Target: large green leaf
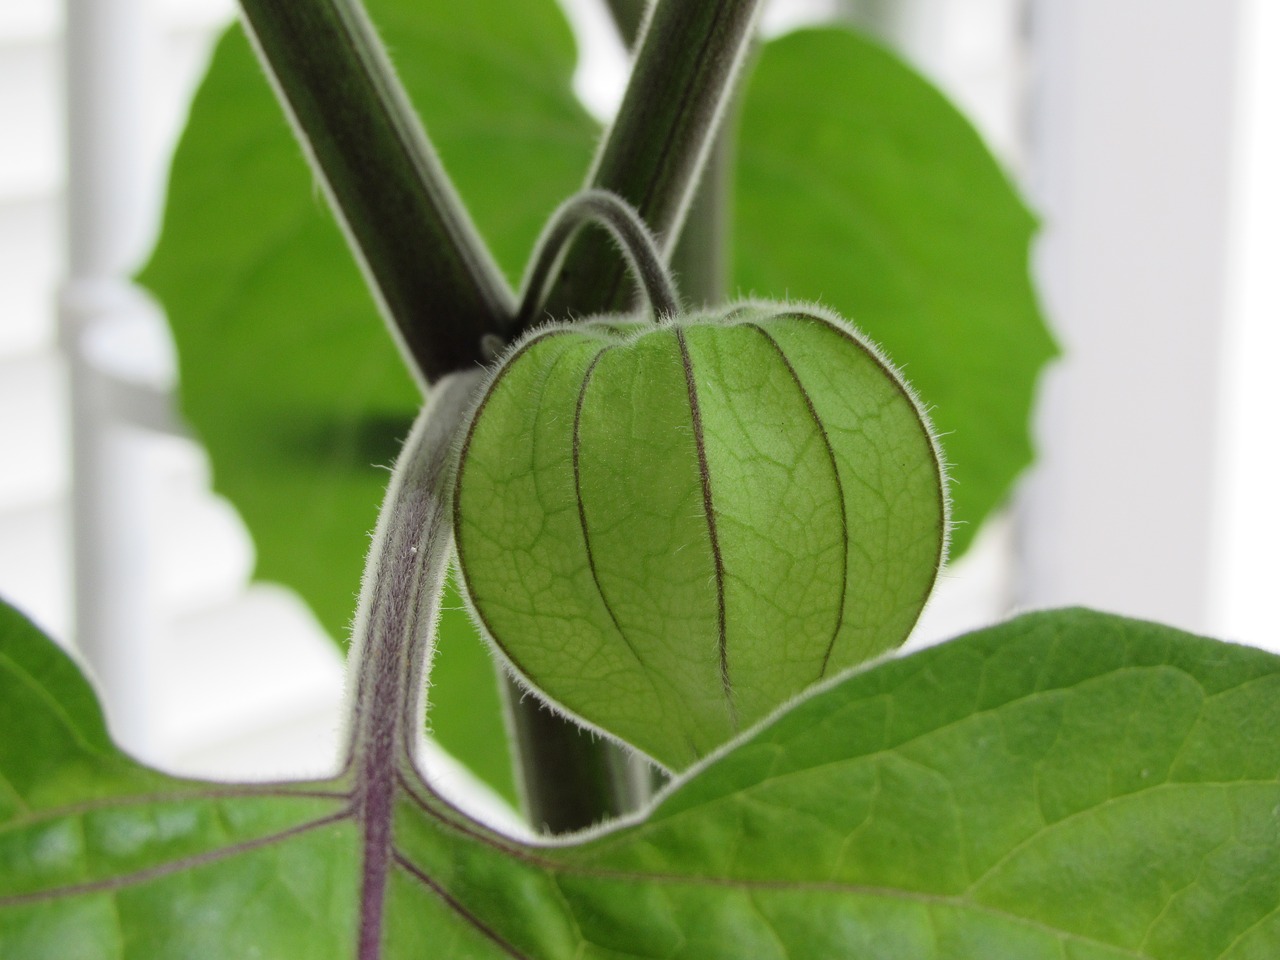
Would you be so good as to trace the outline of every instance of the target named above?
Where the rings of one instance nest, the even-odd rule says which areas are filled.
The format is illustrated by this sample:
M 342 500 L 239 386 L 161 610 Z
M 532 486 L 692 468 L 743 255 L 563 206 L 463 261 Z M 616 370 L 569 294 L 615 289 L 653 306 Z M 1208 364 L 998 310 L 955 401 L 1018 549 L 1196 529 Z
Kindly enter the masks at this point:
M 813 684 L 901 644 L 913 628 L 941 567 L 945 533 L 945 494 L 936 449 L 922 411 L 897 373 L 839 318 L 784 304 L 752 303 L 662 322 L 590 322 L 543 328 L 524 340 L 495 376 L 465 436 L 457 479 L 455 541 L 468 592 L 492 640 L 534 688 L 585 721 L 627 742 L 670 770 L 684 769 Z
M 0 603 L 0 790 L 0 955 L 9 960 L 95 960 L 105 958 L 343 957 L 355 911 L 356 834 L 346 793 L 334 784 L 221 785 L 173 779 L 142 767 L 113 748 L 89 686 L 64 654 L 10 608 Z
M 1041 319 L 1028 276 L 1028 248 L 1035 224 L 973 128 L 931 85 L 882 49 L 848 31 L 834 28 L 797 32 L 765 44 L 749 80 L 742 108 L 735 200 L 735 283 L 749 295 L 817 299 L 844 315 L 887 350 L 928 403 L 952 469 L 954 508 L 953 557 L 965 551 L 981 521 L 1007 494 L 1016 475 L 1031 459 L 1028 419 L 1036 377 L 1055 349 Z
M 163 233 L 142 280 L 161 297 L 179 345 L 182 410 L 211 453 L 215 487 L 234 502 L 251 529 L 258 551 L 257 575 L 297 588 L 330 633 L 345 644 L 367 542 L 390 463 L 421 402 L 293 137 L 244 37 L 236 27 L 219 43 L 175 157 Z M 523 0 L 371 0 L 369 8 L 452 176 L 503 269 L 515 279 L 546 215 L 582 180 L 597 131 L 572 95 L 570 84 L 575 57 L 571 36 L 555 3 Z M 493 668 L 459 602 L 446 609 L 437 674 L 444 690 L 433 721 L 437 738 L 494 786 L 514 795 Z
M 248 786 L 178 781 L 142 768 L 111 747 L 89 689 L 65 656 L 8 607 L 0 607 L 0 955 L 7 960 L 354 957 L 415 958 L 882 958 L 896 960 L 1272 960 L 1280 946 L 1280 657 L 1085 610 L 1031 615 L 859 673 L 812 696 L 670 787 L 641 818 L 558 846 L 533 846 L 495 835 L 434 795 L 402 747 L 381 766 L 364 756 L 331 782 Z M 395 788 L 382 808 L 364 787 L 383 778 Z M 394 712 L 416 725 L 416 702 Z M 361 928 L 372 945 L 357 951 Z

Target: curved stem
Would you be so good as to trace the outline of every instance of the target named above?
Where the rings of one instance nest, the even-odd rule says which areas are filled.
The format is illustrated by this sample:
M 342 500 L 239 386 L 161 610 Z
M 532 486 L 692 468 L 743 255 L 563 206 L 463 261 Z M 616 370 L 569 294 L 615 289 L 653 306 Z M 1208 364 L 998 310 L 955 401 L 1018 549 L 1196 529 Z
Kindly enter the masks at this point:
M 671 273 L 678 281 L 686 302 L 698 306 L 709 306 L 723 301 L 727 297 L 729 270 L 728 256 L 729 220 L 729 173 L 733 157 L 733 116 L 725 120 L 710 149 L 699 184 L 692 200 L 677 242 L 670 255 Z M 624 46 L 632 50 L 641 32 L 648 5 L 647 0 L 605 0 Z M 730 115 L 735 112 L 731 106 L 726 108 Z
M 752 37 L 760 0 L 659 0 L 646 18 L 630 83 L 613 125 L 604 140 L 589 177 L 589 185 L 614 192 L 633 205 L 660 240 L 660 250 L 667 254 L 676 240 Z M 580 241 L 571 244 L 549 290 L 543 312 L 558 316 L 611 311 L 625 307 L 622 269 L 610 252 Z
M 553 269 L 563 255 L 568 242 L 584 225 L 598 223 L 609 230 L 629 262 L 638 285 L 647 297 L 655 319 L 672 316 L 680 311 L 679 297 L 669 272 L 664 264 L 655 239 L 634 208 L 614 193 L 604 190 L 585 190 L 573 196 L 554 212 L 537 244 L 526 281 L 520 309 L 517 315 L 517 329 L 523 329 L 535 322 L 537 311 Z
M 391 831 L 397 755 L 405 739 L 421 736 L 425 673 L 451 541 L 450 470 L 455 454 L 454 436 L 484 376 L 479 370 L 448 377 L 436 388 L 413 429 L 396 464 L 370 552 L 356 618 L 351 655 L 355 676 L 348 767 L 352 771 L 354 808 L 362 834 L 360 959 L 378 957 L 387 880 L 392 859 Z

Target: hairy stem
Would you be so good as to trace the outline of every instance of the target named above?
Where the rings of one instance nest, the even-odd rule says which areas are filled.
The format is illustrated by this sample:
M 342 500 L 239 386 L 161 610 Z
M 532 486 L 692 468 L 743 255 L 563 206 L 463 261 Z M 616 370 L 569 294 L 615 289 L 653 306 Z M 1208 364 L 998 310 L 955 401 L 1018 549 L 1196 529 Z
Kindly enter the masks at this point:
M 723 301 L 728 294 L 730 225 L 729 214 L 733 144 L 732 115 L 724 119 L 713 142 L 694 196 L 670 259 L 673 273 L 686 300 L 695 306 L 709 306 Z M 640 33 L 648 4 L 643 0 L 606 0 L 619 36 L 628 48 L 633 48 Z
M 498 334 L 513 310 L 513 297 L 446 176 L 358 0 L 241 0 L 249 32 L 299 135 L 325 185 L 374 292 L 421 382 L 482 362 L 480 341 L 487 334 Z
M 537 244 L 525 284 L 516 323 L 531 321 L 541 300 L 548 279 L 563 253 L 565 246 L 581 228 L 590 223 L 598 223 L 610 231 L 629 263 L 638 286 L 647 299 L 655 318 L 675 315 L 680 309 L 679 297 L 653 236 L 634 209 L 615 194 L 601 190 L 585 190 L 572 197 L 554 212 Z
M 391 836 L 392 810 L 396 789 L 396 761 L 402 749 L 411 754 L 422 731 L 424 672 L 436 619 L 451 539 L 450 479 L 455 447 L 454 435 L 484 378 L 479 370 L 446 378 L 433 391 L 429 405 L 419 417 L 399 457 L 382 508 L 366 568 L 350 653 L 355 680 L 348 767 L 353 772 L 355 812 L 362 831 L 361 902 L 358 958 L 372 960 L 380 956 L 383 908 L 392 855 Z
M 596 157 L 587 185 L 614 192 L 630 203 L 658 237 L 667 256 L 679 232 L 751 38 L 759 0 L 662 0 L 651 11 L 638 46 L 634 71 L 616 119 Z M 580 241 L 572 244 L 538 316 L 562 317 L 625 308 L 627 292 L 625 269 L 605 246 Z

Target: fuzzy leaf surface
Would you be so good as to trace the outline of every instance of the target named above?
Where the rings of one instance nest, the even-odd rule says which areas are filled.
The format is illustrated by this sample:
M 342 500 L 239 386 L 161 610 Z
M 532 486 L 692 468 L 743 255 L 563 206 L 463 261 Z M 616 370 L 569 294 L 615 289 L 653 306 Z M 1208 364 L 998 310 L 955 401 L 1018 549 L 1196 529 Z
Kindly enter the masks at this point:
M 0 611 L 0 888 L 0 955 L 9 960 L 352 957 L 415 958 L 771 958 L 880 957 L 903 960 L 1265 960 L 1280 952 L 1280 658 L 1152 625 L 1084 611 L 1037 613 L 865 671 L 817 693 L 675 784 L 639 820 L 552 847 L 521 843 L 493 834 L 435 796 L 402 750 L 395 758 L 390 857 L 375 865 L 388 879 L 377 950 L 360 955 L 354 943 L 361 917 L 359 835 L 369 824 L 350 803 L 365 775 L 356 767 L 325 783 L 238 785 L 172 779 L 141 767 L 111 746 L 89 687 L 65 655 L 8 607 Z
M 389 465 L 422 401 L 388 332 L 241 29 L 233 27 L 218 44 L 175 157 L 162 236 L 141 279 L 162 301 L 172 323 L 180 358 L 182 410 L 211 454 L 215 488 L 231 500 L 249 525 L 258 551 L 257 576 L 296 588 L 334 638 L 346 644 L 364 554 Z M 500 265 L 514 282 L 545 217 L 583 178 L 597 131 L 570 91 L 575 52 L 567 26 L 555 3 L 490 0 L 459 4 L 432 0 L 370 0 L 368 7 L 447 167 Z M 446 606 L 437 674 L 444 692 L 435 714 L 435 734 L 446 747 L 509 797 L 514 796 L 493 668 L 459 602 Z
M 930 406 L 953 479 L 953 557 L 963 553 L 983 519 L 999 505 L 1032 455 L 1028 423 L 1036 378 L 1056 350 L 1041 317 L 1028 275 L 1028 250 L 1036 223 L 973 128 L 933 86 L 885 50 L 847 30 L 832 28 L 796 32 L 765 44 L 747 84 L 742 107 L 734 197 L 734 281 L 741 295 L 817 300 L 846 317 L 888 351 Z

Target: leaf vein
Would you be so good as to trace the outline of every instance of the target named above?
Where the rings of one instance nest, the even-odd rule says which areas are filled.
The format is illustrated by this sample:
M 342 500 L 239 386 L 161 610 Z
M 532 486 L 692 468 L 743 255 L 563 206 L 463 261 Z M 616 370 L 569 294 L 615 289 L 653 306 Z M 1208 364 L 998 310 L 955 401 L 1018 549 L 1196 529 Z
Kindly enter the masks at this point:
M 352 811 L 349 807 L 337 813 L 298 824 L 281 831 L 212 850 L 111 877 L 18 894 L 0 896 L 0 908 L 49 901 L 63 897 L 102 892 L 113 892 L 173 874 L 211 864 L 240 854 L 254 851 L 351 817 Z
M 398 851 L 393 851 L 393 861 L 410 876 L 433 893 L 450 909 L 509 956 L 518 960 L 534 960 L 507 941 L 437 883 L 427 874 Z
M 759 333 L 778 355 L 800 394 L 821 438 L 833 475 L 839 504 L 842 544 L 842 570 L 840 578 L 840 593 L 837 605 L 837 618 L 816 679 L 822 679 L 826 674 L 835 645 L 843 626 L 848 585 L 850 538 L 844 488 L 838 465 L 828 432 L 817 412 L 811 395 L 776 339 L 757 323 L 746 325 Z
M 714 568 L 714 578 L 717 596 L 718 645 L 721 681 L 731 726 L 736 732 L 738 723 L 728 662 L 724 559 L 719 542 L 711 485 L 710 471 L 705 446 L 705 436 L 691 358 L 683 329 L 676 327 L 675 333 L 686 384 L 701 484 L 703 504 Z

